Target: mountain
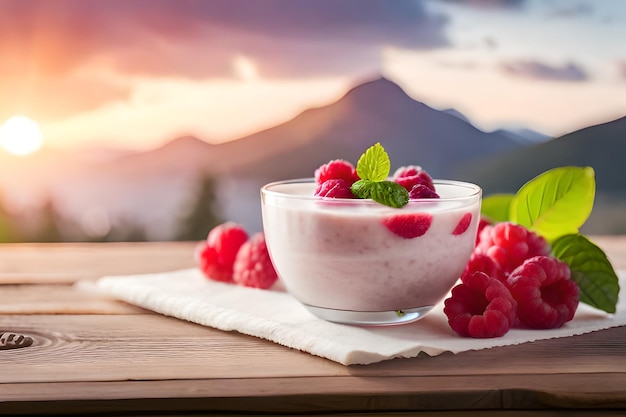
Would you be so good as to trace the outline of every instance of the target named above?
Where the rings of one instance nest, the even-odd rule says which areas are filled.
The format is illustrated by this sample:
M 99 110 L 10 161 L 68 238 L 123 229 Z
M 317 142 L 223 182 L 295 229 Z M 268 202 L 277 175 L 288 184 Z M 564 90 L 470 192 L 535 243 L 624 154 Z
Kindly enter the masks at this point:
M 468 117 L 456 109 L 452 108 L 448 108 L 448 109 L 443 110 L 443 112 L 449 114 L 458 118 L 468 123 L 472 123 L 471 122 Z
M 524 127 L 510 127 L 506 128 L 502 128 L 495 131 L 497 133 L 505 136 L 523 145 L 530 145 L 547 141 L 551 139 L 551 137 L 535 130 Z M 470 124 L 471 120 L 461 112 L 453 108 L 443 110 L 443 112 L 456 117 Z
M 152 150 L 129 154 L 101 166 L 103 172 L 111 171 L 107 175 L 113 173 L 119 177 L 137 176 L 146 177 L 174 175 L 179 176 L 194 177 L 203 172 L 214 174 L 223 170 L 225 166 L 221 163 L 222 159 L 220 156 L 219 145 L 214 145 L 193 136 L 183 136 L 174 139 Z
M 531 178 L 551 168 L 568 165 L 593 167 L 596 174 L 597 190 L 601 192 L 614 193 L 626 196 L 626 186 L 623 167 L 626 157 L 626 117 L 582 129 L 534 146 L 521 148 L 516 151 L 484 159 L 476 163 L 469 162 L 458 169 L 457 173 L 472 181 L 478 182 L 487 193 L 500 192 L 513 192 L 523 185 L 523 180 Z
M 626 160 L 626 116 L 619 119 L 581 129 L 543 143 L 528 147 L 520 148 L 515 151 L 474 162 L 457 167 L 456 175 L 462 176 L 468 180 L 481 185 L 485 194 L 500 193 L 513 193 L 527 181 L 549 169 L 564 166 L 590 166 L 594 168 L 596 180 L 596 202 L 589 227 L 594 229 L 594 233 L 626 233 L 626 185 L 624 171 L 624 164 Z
M 270 179 L 290 178 L 311 176 L 315 168 L 332 159 L 342 158 L 356 163 L 361 153 L 368 147 L 380 141 L 389 154 L 394 169 L 402 165 L 420 164 L 435 177 L 448 177 L 456 164 L 479 157 L 496 154 L 520 148 L 520 144 L 506 135 L 497 132 L 487 133 L 481 131 L 468 122 L 448 113 L 434 109 L 410 97 L 396 84 L 384 77 L 355 87 L 337 101 L 326 106 L 308 110 L 288 122 L 224 145 L 248 153 L 254 152 L 254 158 L 249 158 L 245 164 L 234 165 L 229 172 L 234 175 Z
M 379 140 L 390 156 L 393 170 L 403 165 L 420 164 L 434 177 L 451 178 L 455 165 L 487 155 L 494 155 L 521 148 L 523 145 L 504 134 L 483 132 L 456 116 L 432 108 L 411 98 L 396 84 L 384 77 L 353 87 L 338 101 L 325 106 L 307 110 L 285 123 L 220 146 L 220 155 L 231 164 L 221 177 L 222 191 L 220 195 L 224 211 L 229 218 L 247 225 L 253 229 L 261 229 L 259 188 L 265 183 L 282 179 L 311 177 L 317 167 L 333 159 L 343 159 L 356 163 L 362 152 Z
M 499 129 L 495 131 L 507 136 L 523 145 L 531 145 L 546 142 L 552 138 L 548 135 L 542 133 L 528 128 L 508 128 L 504 129 Z
M 179 137 L 154 150 L 116 154 L 90 153 L 87 158 L 64 154 L 55 159 L 51 154 L 44 165 L 41 161 L 32 164 L 33 169 L 17 164 L 10 169 L 0 164 L 0 172 L 17 200 L 33 193 L 12 179 L 28 178 L 28 186 L 50 200 L 64 218 L 75 219 L 78 224 L 92 229 L 105 230 L 107 225 L 118 229 L 132 226 L 145 228 L 150 240 L 166 240 L 172 237 L 182 213 L 193 203 L 199 181 L 206 176 L 216 178 L 218 186 L 217 192 L 224 218 L 242 223 L 251 231 L 261 229 L 259 188 L 266 182 L 281 179 L 312 176 L 316 168 L 332 159 L 342 158 L 356 163 L 361 152 L 379 140 L 390 155 L 393 170 L 401 165 L 420 164 L 435 177 L 453 178 L 455 166 L 480 158 L 522 149 L 523 145 L 502 132 L 483 132 L 456 115 L 434 109 L 410 97 L 396 84 L 384 77 L 354 87 L 334 103 L 304 111 L 289 121 L 230 142 L 214 145 L 192 136 Z

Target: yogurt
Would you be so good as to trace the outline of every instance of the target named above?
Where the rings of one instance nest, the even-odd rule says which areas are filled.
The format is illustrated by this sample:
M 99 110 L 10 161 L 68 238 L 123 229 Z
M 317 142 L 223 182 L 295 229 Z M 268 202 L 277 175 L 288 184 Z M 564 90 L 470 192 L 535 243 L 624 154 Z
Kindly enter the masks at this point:
M 269 252 L 277 272 L 289 292 L 302 303 L 316 311 L 320 309 L 361 312 L 394 312 L 400 315 L 405 311 L 416 309 L 428 310 L 442 299 L 458 279 L 471 254 L 475 241 L 480 212 L 481 189 L 473 184 L 451 181 L 434 181 L 441 199 L 414 200 L 401 209 L 391 208 L 370 200 L 324 199 L 313 197 L 315 184 L 310 179 L 269 184 L 262 189 L 262 205 L 264 230 Z M 385 221 L 396 215 L 425 213 L 433 217 L 430 226 L 422 236 L 407 238 L 397 235 L 385 225 Z M 462 233 L 458 233 L 457 227 L 464 217 L 472 219 Z

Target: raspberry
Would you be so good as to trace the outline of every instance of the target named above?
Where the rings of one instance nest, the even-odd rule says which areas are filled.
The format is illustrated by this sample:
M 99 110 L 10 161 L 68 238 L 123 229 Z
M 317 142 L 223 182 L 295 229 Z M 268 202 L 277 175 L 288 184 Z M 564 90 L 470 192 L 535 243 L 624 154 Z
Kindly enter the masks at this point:
M 314 176 L 317 184 L 322 184 L 330 179 L 342 179 L 350 186 L 359 179 L 354 166 L 348 161 L 337 159 L 320 166 L 315 172 Z
M 330 179 L 325 181 L 321 184 L 318 184 L 315 191 L 315 196 L 331 198 L 355 198 L 354 194 L 350 191 L 350 185 L 345 180 L 341 179 Z
M 219 281 L 228 282 L 233 282 L 233 266 L 237 254 L 240 248 L 249 237 L 241 225 L 234 222 L 227 222 L 217 226 L 210 231 L 205 242 L 201 242 L 196 249 L 196 259 L 200 269 L 208 278 Z
M 490 277 L 486 273 L 478 272 L 472 275 L 463 283 L 459 284 L 452 289 L 450 297 L 444 301 L 444 312 L 447 316 L 450 327 L 457 333 L 462 336 L 478 338 L 488 338 L 504 336 L 515 322 L 516 303 L 511 294 L 504 284 L 498 280 Z
M 462 282 L 466 282 L 468 278 L 476 272 L 481 272 L 485 273 L 492 278 L 498 279 L 499 281 L 506 282 L 506 276 L 498 265 L 493 259 L 485 254 L 473 252 L 461 276 Z
M 409 198 L 412 199 L 437 198 L 441 198 L 434 190 L 423 184 L 415 184 L 409 192 Z
M 506 275 L 510 273 L 527 259 L 535 256 L 548 255 L 550 251 L 550 246 L 543 237 L 527 229 L 523 226 L 507 222 L 502 222 L 491 226 L 489 225 L 485 226 L 481 232 L 479 241 L 475 248 L 476 252 L 483 253 L 491 257 Z
M 431 214 L 427 213 L 415 213 L 411 214 L 400 214 L 389 217 L 383 220 L 383 223 L 390 231 L 399 236 L 406 239 L 415 238 L 424 235 L 430 227 L 433 218 Z
M 413 165 L 408 166 L 404 166 L 397 169 L 394 173 L 392 177 L 394 181 L 401 185 L 410 192 L 415 185 L 420 184 L 429 188 L 433 191 L 436 191 L 432 179 L 428 173 L 419 166 Z
M 481 217 L 478 224 L 476 240 L 476 245 L 478 244 L 480 240 L 480 236 L 483 229 L 487 226 L 492 225 L 492 223 L 483 217 Z
M 530 328 L 545 329 L 558 328 L 573 318 L 579 301 L 579 289 L 577 284 L 571 280 L 569 265 L 553 257 L 545 256 L 538 256 L 528 259 L 511 273 L 506 282 L 514 298 L 518 304 L 517 314 L 520 322 Z
M 256 288 L 265 289 L 269 288 L 277 281 L 278 277 L 277 273 L 271 261 L 267 248 L 265 238 L 263 232 L 258 232 L 251 237 L 240 249 L 235 260 L 233 278 L 237 284 Z
M 469 227 L 471 223 L 472 218 L 472 214 L 470 213 L 465 213 L 459 221 L 456 226 L 452 233 L 454 235 L 460 235 L 466 232 Z

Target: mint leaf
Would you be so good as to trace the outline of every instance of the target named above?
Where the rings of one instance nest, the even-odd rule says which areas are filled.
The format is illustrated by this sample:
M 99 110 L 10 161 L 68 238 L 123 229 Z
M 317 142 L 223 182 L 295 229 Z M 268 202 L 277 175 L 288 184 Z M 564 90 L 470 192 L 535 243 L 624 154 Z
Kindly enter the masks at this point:
M 353 183 L 350 188 L 352 193 L 357 197 L 363 199 L 367 199 L 371 198 L 371 191 L 375 183 L 369 180 L 365 180 L 361 179 Z
M 515 196 L 512 194 L 494 194 L 483 198 L 481 209 L 481 214 L 489 219 L 493 222 L 505 222 L 509 220 L 510 206 Z
M 356 169 L 358 176 L 362 179 L 377 182 L 386 180 L 389 174 L 391 166 L 389 156 L 380 143 L 376 143 L 376 144 L 367 149 L 358 160 Z
M 372 199 L 377 202 L 391 207 L 398 208 L 402 207 L 408 203 L 409 199 L 409 194 L 407 190 L 399 184 L 395 182 L 387 180 L 391 166 L 389 156 L 380 143 L 379 142 L 367 149 L 359 159 L 356 167 L 357 173 L 361 179 L 352 184 L 351 189 L 352 193 L 359 198 L 368 199 Z
M 540 234 L 550 241 L 567 234 L 576 234 L 590 214 L 593 206 L 595 191 L 594 169 L 590 167 L 576 167 L 570 166 L 552 169 L 536 177 L 525 184 L 517 193 L 510 206 L 510 220 L 526 227 Z
M 359 180 L 352 185 L 351 188 L 352 193 L 359 198 L 372 199 L 377 202 L 391 207 L 398 208 L 402 207 L 408 203 L 409 199 L 409 193 L 404 187 L 392 181 L 381 181 Z
M 377 202 L 391 207 L 398 208 L 405 206 L 409 200 L 409 193 L 404 187 L 397 183 L 392 181 L 381 181 L 379 182 L 374 182 L 371 191 L 371 198 Z
M 585 237 L 579 234 L 570 234 L 558 238 L 552 245 L 552 255 L 569 264 L 572 279 L 578 284 L 580 291 L 580 301 L 608 313 L 615 313 L 620 289 L 617 275 L 606 255 L 598 246 Z

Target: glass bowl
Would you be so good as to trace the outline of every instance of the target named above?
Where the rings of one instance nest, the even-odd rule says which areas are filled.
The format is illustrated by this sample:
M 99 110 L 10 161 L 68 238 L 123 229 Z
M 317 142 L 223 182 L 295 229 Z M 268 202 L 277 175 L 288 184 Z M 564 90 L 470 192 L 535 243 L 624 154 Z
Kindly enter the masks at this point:
M 367 199 L 320 198 L 314 196 L 315 184 L 314 179 L 298 179 L 271 183 L 261 187 L 263 226 L 269 253 L 276 269 L 287 290 L 313 314 L 327 321 L 363 325 L 385 325 L 411 322 L 419 319 L 444 298 L 460 276 L 473 250 L 479 220 L 482 190 L 478 186 L 470 183 L 446 180 L 433 180 L 440 198 L 411 200 L 404 208 L 392 208 Z

